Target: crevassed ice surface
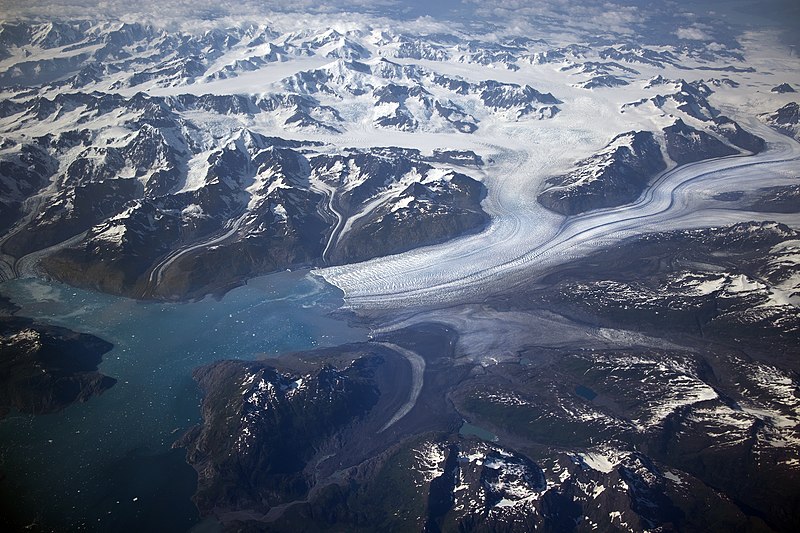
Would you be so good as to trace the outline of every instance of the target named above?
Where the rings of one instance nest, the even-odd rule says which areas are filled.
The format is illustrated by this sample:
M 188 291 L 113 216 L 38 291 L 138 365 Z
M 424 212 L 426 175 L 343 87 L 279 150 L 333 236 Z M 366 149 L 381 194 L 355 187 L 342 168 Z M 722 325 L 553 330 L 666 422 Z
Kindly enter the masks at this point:
M 537 188 L 541 181 L 536 179 L 537 170 L 545 166 L 551 145 L 532 142 L 526 151 L 520 141 L 516 150 L 499 150 L 483 178 L 490 191 L 484 207 L 494 218 L 485 231 L 438 246 L 424 248 L 359 264 L 326 268 L 316 272 L 345 292 L 347 302 L 353 307 L 398 306 L 455 300 L 484 291 L 490 285 L 510 285 L 592 251 L 636 235 L 650 232 L 729 224 L 754 219 L 753 213 L 710 207 L 707 200 L 716 193 L 735 190 L 750 190 L 793 182 L 800 153 L 800 144 L 751 120 L 744 123 L 769 142 L 769 150 L 755 156 L 738 156 L 690 164 L 668 170 L 634 204 L 596 211 L 567 219 L 549 212 L 536 202 Z M 772 219 L 794 221 L 797 215 L 769 214 Z M 567 137 L 576 130 L 567 130 L 562 134 Z M 561 146 L 565 139 L 552 139 Z

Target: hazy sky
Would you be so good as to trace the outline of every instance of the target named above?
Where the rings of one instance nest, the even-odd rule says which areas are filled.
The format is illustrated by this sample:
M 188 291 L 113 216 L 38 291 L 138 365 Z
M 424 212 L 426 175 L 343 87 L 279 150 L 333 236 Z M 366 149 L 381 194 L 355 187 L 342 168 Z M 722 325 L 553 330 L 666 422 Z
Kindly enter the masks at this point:
M 644 33 L 656 40 L 670 36 L 713 40 L 719 36 L 714 34 L 714 28 L 729 24 L 771 28 L 796 36 L 800 33 L 800 1 L 795 0 L 382 0 L 141 0 L 0 0 L 0 18 L 34 17 L 47 19 L 58 18 L 104 18 L 129 21 L 138 20 L 159 24 L 184 23 L 189 19 L 224 22 L 233 19 L 279 17 L 281 13 L 298 12 L 309 14 L 330 13 L 365 13 L 406 20 L 424 17 L 455 20 L 471 24 L 495 23 L 502 27 L 524 30 L 536 25 L 567 26 L 623 33 Z

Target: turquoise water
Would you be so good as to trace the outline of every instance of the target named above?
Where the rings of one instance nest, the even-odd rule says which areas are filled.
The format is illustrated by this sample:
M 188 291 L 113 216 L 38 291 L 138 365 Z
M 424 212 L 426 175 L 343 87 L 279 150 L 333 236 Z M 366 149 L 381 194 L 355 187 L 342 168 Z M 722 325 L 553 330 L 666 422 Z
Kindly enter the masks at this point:
M 499 442 L 499 437 L 484 429 L 478 426 L 476 426 L 464 421 L 458 433 L 463 436 L 474 436 L 489 442 Z
M 367 330 L 354 328 L 328 315 L 342 304 L 340 292 L 303 272 L 286 272 L 255 279 L 217 300 L 210 298 L 191 303 L 159 303 L 134 301 L 34 279 L 16 280 L 0 284 L 0 292 L 23 309 L 17 314 L 84 333 L 92 333 L 114 344 L 114 349 L 105 355 L 100 371 L 118 379 L 118 383 L 102 395 L 55 414 L 34 417 L 16 414 L 0 421 L 0 495 L 6 503 L 13 497 L 15 514 L 59 528 L 94 530 L 186 530 L 198 519 L 190 499 L 196 478 L 183 459 L 183 451 L 169 449 L 182 432 L 199 420 L 199 395 L 190 374 L 195 367 L 221 359 L 252 359 L 289 351 L 311 349 L 367 339 Z

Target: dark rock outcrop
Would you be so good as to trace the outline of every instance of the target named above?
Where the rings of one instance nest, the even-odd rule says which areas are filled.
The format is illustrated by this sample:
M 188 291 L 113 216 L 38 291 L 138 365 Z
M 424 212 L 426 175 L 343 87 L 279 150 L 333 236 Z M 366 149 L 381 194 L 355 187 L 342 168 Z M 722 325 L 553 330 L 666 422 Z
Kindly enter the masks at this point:
M 796 91 L 789 83 L 783 83 L 779 85 L 772 88 L 771 92 L 780 94 L 791 93 L 795 93 Z
M 567 174 L 548 179 L 545 183 L 545 188 L 538 198 L 539 202 L 549 209 L 567 215 L 572 215 L 595 209 L 620 205 L 633 201 L 643 192 L 649 182 L 660 172 L 666 168 L 659 144 L 652 133 L 639 131 L 622 134 L 616 137 L 600 152 L 584 160 L 577 162 L 575 170 Z
M 756 154 L 763 150 L 765 146 L 765 141 L 761 138 L 743 129 L 739 124 L 727 117 L 723 116 L 714 117 L 714 124 L 711 128 L 711 130 L 727 139 L 732 144 L 742 149 Z
M 196 370 L 195 377 L 204 393 L 203 407 L 203 424 L 189 431 L 178 445 L 187 448 L 187 460 L 198 470 L 199 478 L 195 501 L 202 512 L 209 513 L 216 508 L 260 510 L 264 512 L 273 506 L 303 498 L 314 481 L 305 467 L 329 438 L 369 410 L 378 400 L 378 392 L 371 382 L 372 368 L 377 362 L 368 358 L 358 360 L 343 368 L 325 365 L 304 375 L 279 371 L 265 363 L 234 361 L 222 361 Z
M 117 381 L 96 371 L 103 355 L 113 348 L 111 344 L 91 335 L 76 333 L 64 328 L 42 325 L 29 319 L 12 317 L 0 317 L 0 419 L 12 409 L 31 414 L 43 414 L 57 412 L 76 402 L 86 401 L 112 387 Z
M 746 208 L 749 210 L 771 213 L 800 213 L 800 185 L 789 185 L 791 186 L 775 187 L 758 190 L 754 198 L 748 202 Z
M 663 128 L 667 152 L 670 158 L 679 165 L 709 159 L 738 154 L 737 150 L 725 144 L 708 133 L 690 126 L 679 119 L 671 126 Z
M 339 240 L 331 256 L 331 260 L 337 262 L 355 262 L 407 251 L 421 244 L 429 245 L 443 242 L 455 237 L 482 229 L 489 222 L 489 217 L 481 208 L 480 204 L 486 194 L 485 187 L 480 183 L 462 174 L 452 173 L 445 180 L 429 183 L 415 183 L 408 186 L 391 202 L 377 208 L 368 216 L 360 219 L 353 225 L 352 229 Z
M 18 144 L 5 138 L 0 149 L 0 231 L 5 231 L 19 219 L 23 202 L 46 185 L 49 177 L 56 170 L 58 162 L 45 151 L 35 144 Z
M 800 106 L 795 102 L 790 102 L 774 112 L 760 115 L 759 118 L 778 131 L 796 139 L 800 139 Z
M 628 81 L 622 78 L 611 75 L 605 74 L 596 76 L 595 76 L 584 82 L 579 83 L 578 86 L 585 89 L 609 88 L 629 85 Z

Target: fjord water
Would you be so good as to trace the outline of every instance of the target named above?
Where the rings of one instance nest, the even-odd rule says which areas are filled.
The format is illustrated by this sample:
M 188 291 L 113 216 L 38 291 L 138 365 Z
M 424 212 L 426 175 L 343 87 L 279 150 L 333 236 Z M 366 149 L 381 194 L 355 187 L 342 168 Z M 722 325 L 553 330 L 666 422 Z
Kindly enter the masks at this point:
M 183 450 L 171 450 L 172 443 L 189 427 L 199 421 L 199 392 L 190 375 L 195 367 L 221 359 L 252 359 L 289 351 L 306 350 L 366 339 L 367 333 L 329 315 L 342 304 L 341 293 L 318 279 L 301 272 L 285 272 L 252 280 L 218 300 L 210 297 L 198 302 L 182 303 L 139 302 L 34 279 L 16 280 L 0 284 L 0 292 L 23 309 L 17 314 L 43 322 L 98 336 L 114 344 L 113 350 L 105 355 L 99 370 L 119 382 L 104 394 L 54 414 L 35 416 L 14 413 L 0 421 L 0 497 L 18 517 L 56 530 L 173 531 L 188 530 L 197 520 L 197 512 L 190 500 L 197 476 L 185 462 Z

